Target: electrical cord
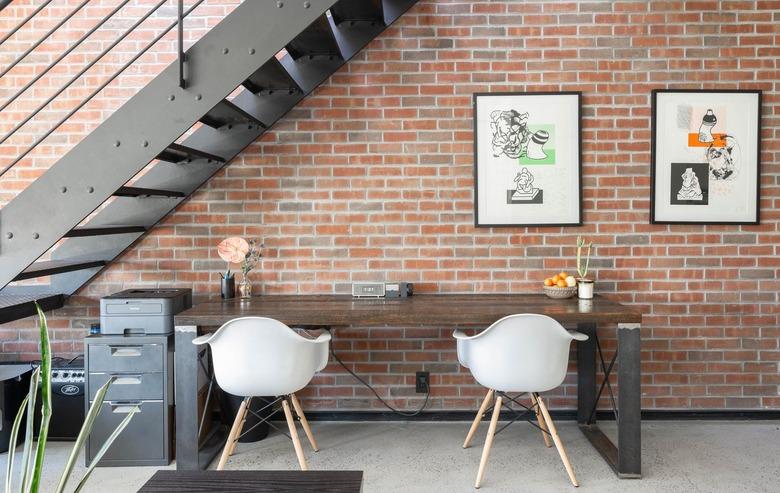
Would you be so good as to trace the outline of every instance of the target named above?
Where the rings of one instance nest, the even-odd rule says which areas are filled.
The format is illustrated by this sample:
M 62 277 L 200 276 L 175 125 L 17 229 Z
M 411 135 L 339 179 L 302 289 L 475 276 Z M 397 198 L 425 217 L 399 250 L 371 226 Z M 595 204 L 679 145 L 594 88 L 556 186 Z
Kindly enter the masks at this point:
M 351 375 L 362 384 L 370 390 L 383 405 L 395 414 L 404 417 L 413 417 L 419 415 L 426 407 L 428 403 L 430 395 L 430 383 L 428 383 L 424 401 L 421 407 L 415 411 L 411 412 L 402 411 L 394 408 L 385 401 L 370 384 L 350 369 L 337 355 L 331 342 L 330 347 L 330 351 L 335 361 L 336 361 Z M 333 335 L 329 328 L 324 328 L 332 337 Z

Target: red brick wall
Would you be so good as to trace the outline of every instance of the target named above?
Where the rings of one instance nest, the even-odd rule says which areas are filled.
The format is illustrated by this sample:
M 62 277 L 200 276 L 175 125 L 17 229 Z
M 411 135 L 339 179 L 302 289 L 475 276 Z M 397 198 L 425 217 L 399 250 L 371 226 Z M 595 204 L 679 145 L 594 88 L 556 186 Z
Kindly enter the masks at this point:
M 420 292 L 536 292 L 547 273 L 574 267 L 572 244 L 579 233 L 594 240 L 597 290 L 612 298 L 641 306 L 646 314 L 643 327 L 643 406 L 647 408 L 777 408 L 779 386 L 780 192 L 780 1 L 497 2 L 422 1 L 163 223 L 52 317 L 57 351 L 78 352 L 84 328 L 96 320 L 99 296 L 130 286 L 188 286 L 203 294 L 217 294 L 221 267 L 213 246 L 226 235 L 262 237 L 268 247 L 261 271 L 252 275 L 262 294 L 347 292 L 350 282 L 381 279 L 413 281 Z M 761 226 L 649 226 L 650 90 L 664 87 L 763 89 L 764 97 Z M 577 90 L 583 92 L 584 221 L 582 228 L 529 228 L 475 229 L 472 224 L 472 92 Z M 337 348 L 351 364 L 400 405 L 417 405 L 411 386 L 414 372 L 424 366 L 432 372 L 432 409 L 474 408 L 482 392 L 458 366 L 449 328 L 346 329 L 337 333 Z M 307 389 L 307 405 L 324 409 L 381 408 L 353 379 L 333 366 Z M 4 352 L 33 353 L 35 334 L 29 321 L 0 327 Z M 573 373 L 552 401 L 561 408 L 574 405 Z M 604 327 L 601 332 L 610 348 L 612 328 Z M 74 126 L 66 139 L 77 139 L 83 129 Z M 145 79 L 139 76 L 122 89 L 138 87 Z M 15 187 L 0 183 L 8 196 Z

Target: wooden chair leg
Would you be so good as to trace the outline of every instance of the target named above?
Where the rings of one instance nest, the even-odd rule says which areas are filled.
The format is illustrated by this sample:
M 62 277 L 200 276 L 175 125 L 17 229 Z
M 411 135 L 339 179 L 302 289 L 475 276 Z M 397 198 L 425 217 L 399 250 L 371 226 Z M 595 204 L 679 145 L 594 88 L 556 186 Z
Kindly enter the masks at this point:
M 579 485 L 576 479 L 572 466 L 552 420 L 546 407 L 541 397 L 537 393 L 536 398 L 540 408 L 558 452 L 565 467 L 573 486 L 578 487 Z
M 531 393 L 531 403 L 534 408 L 537 421 L 539 426 L 542 430 L 542 434 L 545 444 L 548 448 L 552 446 L 548 434 L 548 429 L 545 421 L 537 404 L 537 400 L 534 394 L 535 393 Z
M 484 475 L 485 469 L 495 433 L 498 420 L 501 408 L 502 396 L 497 396 L 495 401 L 490 423 L 480 462 L 478 473 L 475 484 L 475 488 L 479 488 Z
M 485 412 L 489 406 L 489 404 L 493 395 L 493 391 L 489 389 L 486 394 L 481 405 L 477 414 L 469 430 L 466 438 L 463 444 L 464 449 L 469 447 L 472 439 L 482 419 Z
M 307 420 L 304 414 L 301 406 L 295 394 L 290 395 L 295 412 L 300 419 L 303 428 L 308 440 L 312 447 L 315 452 L 318 452 L 318 446 L 309 425 Z
M 235 437 L 232 442 L 231 447 L 229 452 L 229 456 L 233 455 L 242 431 L 245 425 L 246 421 L 246 416 L 248 415 L 251 402 L 251 398 L 247 398 L 240 424 Z
M 306 471 L 308 468 L 297 432 L 295 422 L 292 416 L 289 403 L 288 403 L 287 399 L 283 399 L 282 404 L 283 409 L 290 433 L 301 470 Z
M 241 403 L 231 428 L 217 467 L 217 470 L 223 470 L 229 457 L 232 453 L 244 422 L 247 406 L 249 402 L 249 398 L 247 396 Z

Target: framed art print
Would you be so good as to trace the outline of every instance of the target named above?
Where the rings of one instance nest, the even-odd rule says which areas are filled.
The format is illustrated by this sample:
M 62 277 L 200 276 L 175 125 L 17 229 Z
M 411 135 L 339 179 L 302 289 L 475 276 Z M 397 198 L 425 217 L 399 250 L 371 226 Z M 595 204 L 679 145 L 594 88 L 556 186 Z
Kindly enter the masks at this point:
M 652 97 L 651 223 L 680 224 L 759 224 L 761 90 L 653 90 Z
M 581 225 L 581 126 L 580 122 L 581 92 L 540 92 L 536 93 L 474 93 L 474 120 L 475 226 L 480 227 L 521 226 L 552 226 Z

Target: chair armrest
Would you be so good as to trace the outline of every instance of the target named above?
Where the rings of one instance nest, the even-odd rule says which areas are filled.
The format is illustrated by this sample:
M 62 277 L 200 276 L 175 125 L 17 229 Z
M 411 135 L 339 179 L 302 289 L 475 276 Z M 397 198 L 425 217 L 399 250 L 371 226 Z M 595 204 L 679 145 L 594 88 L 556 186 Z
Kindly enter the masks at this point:
M 200 345 L 204 344 L 209 343 L 211 339 L 214 334 L 210 334 L 206 334 L 193 339 L 192 343 L 196 345 Z
M 458 329 L 455 329 L 452 334 L 455 339 L 462 340 L 470 339 L 473 336 L 469 336 L 465 334 L 462 330 Z
M 315 343 L 324 343 L 330 341 L 331 341 L 332 337 L 331 333 L 327 332 L 324 332 L 320 334 L 315 339 L 311 339 L 310 342 Z
M 572 330 L 568 330 L 568 332 L 571 338 L 578 341 L 585 341 L 589 339 L 590 338 L 586 335 L 577 331 Z

